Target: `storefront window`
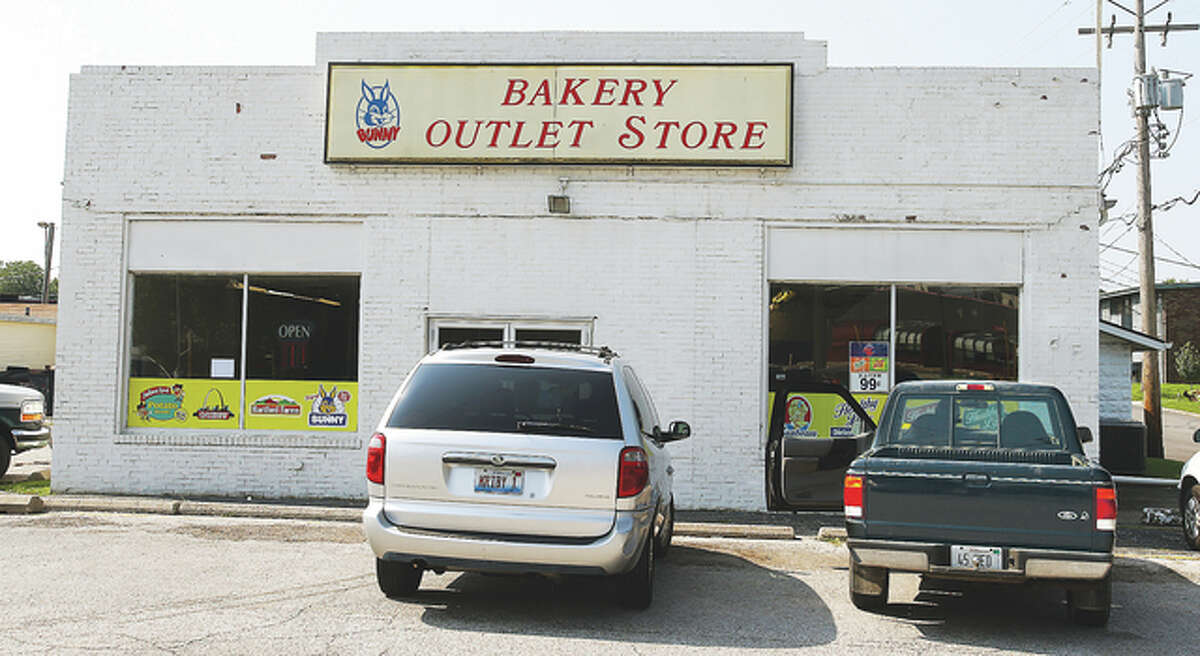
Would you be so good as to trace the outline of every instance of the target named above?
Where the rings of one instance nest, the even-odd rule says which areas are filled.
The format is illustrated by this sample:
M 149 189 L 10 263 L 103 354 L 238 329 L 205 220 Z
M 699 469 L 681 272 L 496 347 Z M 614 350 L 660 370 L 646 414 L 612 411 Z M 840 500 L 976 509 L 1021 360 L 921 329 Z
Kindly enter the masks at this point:
M 896 336 L 897 382 L 908 379 L 950 379 L 975 378 L 1013 380 L 1017 379 L 1017 316 L 1018 294 L 1016 288 L 914 285 L 897 287 L 897 332 Z
M 347 276 L 261 276 L 135 275 L 133 287 L 128 426 L 149 427 L 302 430 L 356 430 L 359 292 L 359 278 Z M 243 344 L 242 316 L 247 317 Z
M 550 342 L 586 345 L 591 345 L 592 326 L 590 321 L 565 319 L 559 320 L 535 319 L 473 319 L 469 317 L 440 317 L 429 319 L 429 351 L 433 352 L 447 345 L 468 342 Z

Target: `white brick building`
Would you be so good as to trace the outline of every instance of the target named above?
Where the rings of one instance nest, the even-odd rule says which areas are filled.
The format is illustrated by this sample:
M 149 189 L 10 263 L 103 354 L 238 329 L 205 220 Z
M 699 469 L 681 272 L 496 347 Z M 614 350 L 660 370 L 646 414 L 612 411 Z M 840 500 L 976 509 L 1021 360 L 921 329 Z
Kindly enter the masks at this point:
M 583 340 L 610 345 L 637 365 L 664 419 L 688 419 L 694 436 L 673 446 L 680 507 L 761 509 L 773 294 L 897 286 L 945 304 L 960 286 L 1013 298 L 1012 325 L 934 329 L 948 349 L 962 349 L 972 334 L 1020 345 L 1008 377 L 1054 383 L 1066 393 L 1082 426 L 1098 427 L 1098 363 L 1095 157 L 1099 100 L 1093 69 L 827 68 L 825 44 L 794 33 L 517 33 L 491 34 L 319 34 L 314 67 L 86 67 L 71 79 L 64 196 L 54 477 L 55 491 L 274 497 L 361 497 L 365 441 L 397 385 L 442 329 L 459 326 L 578 330 Z M 496 164 L 353 165 L 324 163 L 328 62 L 476 64 L 548 63 L 792 64 L 791 166 Z M 281 340 L 257 365 L 247 325 L 253 326 L 258 275 L 278 283 L 313 277 L 350 281 L 357 314 L 340 329 L 354 361 L 319 381 L 347 381 L 359 418 L 351 430 L 253 429 L 243 422 L 256 395 L 246 390 L 226 428 L 192 428 L 193 418 L 141 422 L 134 407 L 139 393 L 157 409 L 146 368 L 165 363 L 142 347 L 138 331 L 170 332 L 176 378 L 184 362 L 199 382 L 186 384 L 191 402 L 223 388 L 210 380 L 244 378 L 243 365 L 279 373 Z M 209 313 L 196 298 L 250 297 L 249 320 L 238 314 L 223 338 L 194 334 L 181 317 Z M 148 311 L 135 290 L 142 279 L 175 295 L 159 309 L 162 325 L 139 328 Z M 829 345 L 868 323 L 829 321 Z M 570 196 L 570 214 L 548 213 L 547 194 Z M 294 331 L 322 330 L 321 322 L 280 315 Z M 219 282 L 189 296 L 179 286 L 204 277 Z M 948 355 L 926 361 L 930 368 L 960 374 Z M 898 319 L 874 318 L 903 332 L 906 311 L 901 295 Z M 796 347 L 820 367 L 815 347 Z

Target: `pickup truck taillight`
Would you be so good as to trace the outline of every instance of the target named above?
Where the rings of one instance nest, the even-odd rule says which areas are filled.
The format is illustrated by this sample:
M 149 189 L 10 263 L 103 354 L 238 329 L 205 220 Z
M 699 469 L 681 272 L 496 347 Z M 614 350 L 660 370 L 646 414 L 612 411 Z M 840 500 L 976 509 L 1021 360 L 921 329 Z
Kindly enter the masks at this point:
M 618 481 L 618 498 L 625 498 L 635 496 L 645 488 L 649 479 L 649 465 L 645 451 L 640 447 L 625 447 L 620 454 Z
M 1115 488 L 1111 487 L 1099 487 L 1094 490 L 1095 500 L 1095 529 L 1101 531 L 1116 531 L 1117 504 Z
M 843 500 L 844 498 L 844 513 L 847 518 L 863 518 L 863 477 L 856 475 L 846 475 L 844 479 Z
M 371 438 L 368 446 L 367 455 L 366 474 L 369 481 L 378 484 L 383 484 L 384 480 L 384 467 L 386 448 L 386 439 L 384 435 L 380 433 L 375 433 Z

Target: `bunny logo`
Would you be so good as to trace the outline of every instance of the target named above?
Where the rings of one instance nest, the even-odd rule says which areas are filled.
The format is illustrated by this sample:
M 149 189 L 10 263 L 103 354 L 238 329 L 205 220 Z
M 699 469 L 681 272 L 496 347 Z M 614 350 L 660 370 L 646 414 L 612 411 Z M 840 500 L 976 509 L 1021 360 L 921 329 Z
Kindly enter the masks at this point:
M 397 100 L 390 89 L 390 81 L 380 86 L 371 86 L 363 79 L 361 83 L 362 94 L 356 106 L 356 114 L 357 136 L 363 144 L 375 149 L 384 148 L 395 140 L 400 129 L 400 112 Z
M 339 393 L 337 387 L 333 386 L 327 393 L 323 385 L 319 385 L 318 393 L 306 395 L 306 401 L 312 401 L 311 410 L 308 416 L 308 426 L 313 427 L 346 427 L 349 419 L 345 409 L 345 403 L 350 397 L 349 393 L 345 391 Z

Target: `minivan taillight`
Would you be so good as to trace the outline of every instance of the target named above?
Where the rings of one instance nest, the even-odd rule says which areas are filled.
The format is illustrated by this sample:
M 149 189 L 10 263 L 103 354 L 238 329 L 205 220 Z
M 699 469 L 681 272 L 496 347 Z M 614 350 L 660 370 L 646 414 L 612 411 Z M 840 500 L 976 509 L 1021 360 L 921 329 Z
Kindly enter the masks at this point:
M 640 447 L 626 447 L 620 452 L 618 479 L 618 498 L 625 498 L 635 496 L 643 491 L 649 481 L 649 464 L 645 451 Z
M 1114 487 L 1097 487 L 1095 491 L 1095 528 L 1099 531 L 1116 531 L 1117 501 Z
M 384 484 L 384 467 L 386 447 L 386 440 L 384 435 L 380 433 L 375 433 L 371 438 L 368 446 L 366 471 L 367 479 L 371 482 L 379 484 Z
M 844 479 L 843 497 L 844 503 L 844 515 L 848 518 L 863 518 L 863 477 L 856 475 L 846 475 Z

